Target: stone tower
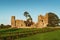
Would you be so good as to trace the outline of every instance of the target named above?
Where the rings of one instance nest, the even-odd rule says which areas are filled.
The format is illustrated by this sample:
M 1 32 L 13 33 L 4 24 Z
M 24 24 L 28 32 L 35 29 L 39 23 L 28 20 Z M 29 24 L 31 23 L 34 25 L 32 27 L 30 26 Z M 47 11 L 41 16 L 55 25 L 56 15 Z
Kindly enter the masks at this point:
M 44 25 L 44 16 L 40 15 L 38 17 L 38 27 L 42 28 Z
M 46 16 L 39 15 L 38 17 L 38 21 L 37 25 L 39 26 L 36 27 L 44 28 L 42 27 L 47 27 L 48 23 L 48 14 L 44 15 Z
M 11 19 L 11 26 L 14 27 L 16 26 L 15 21 L 15 16 L 12 16 Z

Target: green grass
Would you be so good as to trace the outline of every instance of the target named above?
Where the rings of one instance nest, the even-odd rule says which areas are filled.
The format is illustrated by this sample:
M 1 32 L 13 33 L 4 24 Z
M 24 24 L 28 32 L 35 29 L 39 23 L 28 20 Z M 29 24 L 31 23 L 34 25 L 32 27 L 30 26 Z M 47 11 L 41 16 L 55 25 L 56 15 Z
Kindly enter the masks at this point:
M 14 36 L 19 34 L 20 35 L 22 33 L 27 33 L 27 34 L 31 32 L 33 32 L 37 30 L 41 30 L 39 29 L 34 28 L 30 29 L 26 28 L 27 29 L 23 28 L 18 28 L 20 29 L 16 28 L 11 28 L 13 29 L 0 29 L 0 37 L 5 37 L 10 36 Z
M 46 39 L 46 40 L 49 39 L 49 37 L 51 38 L 51 35 L 53 39 L 53 36 L 52 35 L 54 34 L 54 36 L 57 36 L 58 37 L 60 33 L 59 32 L 60 32 L 60 28 L 43 28 L 42 30 L 41 28 L 19 28 L 19 29 L 18 28 L 0 29 L 0 38 L 2 38 L 4 40 L 4 38 L 10 38 L 10 39 L 12 38 L 17 40 L 27 40 L 30 39 L 30 40 L 43 40 Z M 56 34 L 54 34 L 55 32 Z M 47 37 L 45 38 L 45 36 Z M 56 40 L 55 38 L 54 40 Z M 21 36 L 21 35 L 23 35 Z M 53 32 L 54 31 L 54 32 Z M 53 33 L 53 34 L 52 33 Z M 58 35 L 58 36 L 57 35 Z M 18 37 L 18 38 L 17 38 Z
M 22 33 L 26 34 L 30 33 L 34 34 L 32 33 L 39 31 L 37 32 L 42 32 L 54 30 L 54 29 L 49 28 L 39 29 L 41 28 L 36 29 L 38 28 L 34 28 L 28 29 L 30 28 L 23 29 L 25 28 L 20 29 L 22 28 L 16 29 L 12 28 L 14 29 L 1 29 L 0 32 L 0 37 L 5 37 L 10 36 L 14 36 L 19 34 L 20 35 Z
M 50 32 L 38 34 L 31 36 L 23 38 L 15 39 L 18 40 L 60 40 L 60 30 L 56 31 Z

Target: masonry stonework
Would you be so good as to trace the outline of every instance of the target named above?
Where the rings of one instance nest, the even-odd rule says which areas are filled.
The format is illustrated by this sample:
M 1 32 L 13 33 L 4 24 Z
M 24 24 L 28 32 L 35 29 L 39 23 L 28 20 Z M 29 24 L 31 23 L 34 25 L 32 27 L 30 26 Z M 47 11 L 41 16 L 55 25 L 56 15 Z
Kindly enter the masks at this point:
M 34 22 L 31 26 L 27 27 L 25 21 L 23 20 L 16 20 L 14 15 L 13 17 L 12 15 L 11 20 L 11 25 L 14 29 L 14 27 L 17 28 L 43 28 L 48 26 L 49 25 L 53 26 L 51 25 L 57 25 L 58 23 L 58 19 L 57 21 L 58 16 L 57 18 L 55 14 L 48 13 L 50 14 L 47 13 L 45 16 L 39 15 L 38 18 L 38 22 L 35 24 Z M 56 19 L 56 20 L 55 21 L 55 19 Z
M 44 15 L 46 16 L 39 15 L 38 18 L 37 27 L 43 28 L 41 27 L 47 27 L 48 23 L 48 14 Z
M 17 25 L 14 23 L 16 23 L 15 20 L 15 16 L 12 16 L 11 19 L 11 26 L 14 27 Z

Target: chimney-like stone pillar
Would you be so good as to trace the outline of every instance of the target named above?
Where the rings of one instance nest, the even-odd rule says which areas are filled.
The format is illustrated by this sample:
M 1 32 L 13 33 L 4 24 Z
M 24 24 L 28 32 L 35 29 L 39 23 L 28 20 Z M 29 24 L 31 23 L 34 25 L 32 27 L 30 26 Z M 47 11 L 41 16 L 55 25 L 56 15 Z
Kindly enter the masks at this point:
M 12 16 L 11 19 L 11 27 L 15 27 L 16 25 L 15 20 L 15 16 Z

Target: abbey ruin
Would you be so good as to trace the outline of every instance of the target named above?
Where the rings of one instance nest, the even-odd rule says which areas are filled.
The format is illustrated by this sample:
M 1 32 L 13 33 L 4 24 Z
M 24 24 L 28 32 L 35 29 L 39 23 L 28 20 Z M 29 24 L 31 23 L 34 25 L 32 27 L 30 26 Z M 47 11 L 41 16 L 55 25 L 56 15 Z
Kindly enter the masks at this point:
M 50 12 L 49 13 L 46 13 L 46 15 L 45 16 L 40 15 L 38 16 L 38 22 L 35 23 L 32 21 L 32 18 L 30 16 L 24 14 L 25 16 L 28 17 L 28 20 L 27 21 L 24 21 L 24 20 L 17 20 L 15 19 L 15 16 L 13 16 L 11 17 L 11 26 L 12 26 L 12 28 L 44 28 L 44 27 L 48 27 L 48 26 L 57 26 L 59 22 L 59 19 L 58 16 L 55 14 Z M 29 18 L 30 17 L 30 18 Z M 31 19 L 30 18 L 31 18 Z

